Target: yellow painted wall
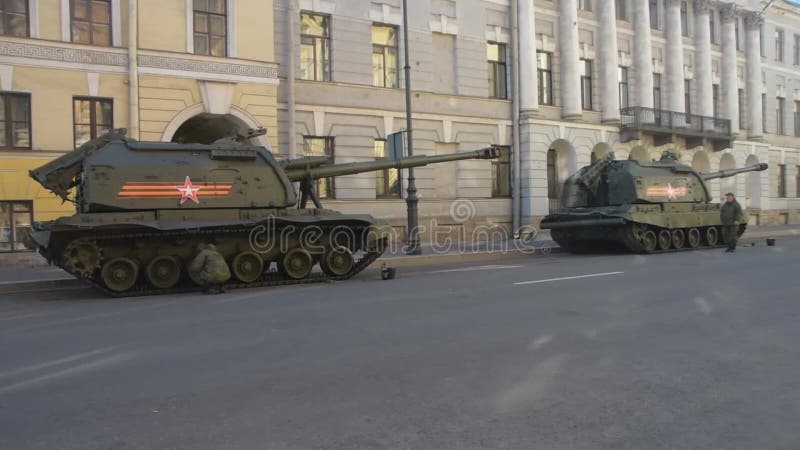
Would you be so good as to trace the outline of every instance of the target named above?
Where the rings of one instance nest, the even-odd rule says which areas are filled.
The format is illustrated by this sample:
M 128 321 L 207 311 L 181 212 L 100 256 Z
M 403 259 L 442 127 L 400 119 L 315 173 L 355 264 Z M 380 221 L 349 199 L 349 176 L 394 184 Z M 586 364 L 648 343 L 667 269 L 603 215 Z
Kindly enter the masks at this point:
M 236 0 L 236 24 L 237 30 L 236 43 L 237 57 L 245 59 L 270 62 L 274 61 L 274 39 L 273 14 L 273 2 L 261 0 Z
M 62 203 L 61 199 L 44 189 L 38 183 L 28 176 L 28 171 L 44 164 L 57 155 L 51 154 L 37 154 L 30 152 L 23 153 L 19 152 L 3 152 L 0 156 L 0 200 L 33 200 L 34 220 L 38 221 L 51 220 L 64 215 L 70 215 L 74 213 L 74 206 L 70 203 Z
M 162 77 L 140 76 L 140 139 L 145 140 L 161 140 L 164 131 L 168 124 L 178 113 L 191 106 L 202 102 L 196 80 Z
M 267 135 L 273 150 L 277 151 L 278 147 L 277 96 L 277 86 L 269 85 L 239 84 L 234 92 L 233 103 L 243 109 L 249 114 L 253 116 L 261 125 L 267 128 Z
M 61 0 L 39 0 L 39 11 L 40 35 L 42 39 L 61 41 Z
M 138 12 L 139 20 L 139 44 L 141 49 L 159 50 L 186 53 L 186 2 L 182 0 L 140 0 Z
M 14 67 L 13 90 L 31 92 L 31 105 L 33 144 L 34 150 L 65 151 L 73 149 L 74 142 L 73 131 L 73 96 L 89 96 L 89 84 L 87 74 L 81 71 L 23 67 Z M 114 98 L 114 127 L 124 127 L 128 126 L 128 90 L 125 82 L 126 76 L 122 74 L 99 74 L 98 97 Z

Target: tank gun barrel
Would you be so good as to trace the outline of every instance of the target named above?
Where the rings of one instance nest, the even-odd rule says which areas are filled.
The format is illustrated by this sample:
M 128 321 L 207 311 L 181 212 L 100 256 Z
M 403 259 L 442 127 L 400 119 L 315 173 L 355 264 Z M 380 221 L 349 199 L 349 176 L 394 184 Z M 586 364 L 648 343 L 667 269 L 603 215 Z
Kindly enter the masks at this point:
M 741 168 L 729 169 L 722 170 L 705 174 L 701 174 L 701 178 L 706 181 L 719 178 L 724 178 L 734 176 L 742 173 L 756 171 L 763 171 L 768 169 L 768 163 L 760 163 L 749 166 Z
M 478 150 L 443 155 L 428 156 L 422 155 L 399 159 L 324 165 L 318 158 L 303 158 L 285 161 L 286 174 L 290 181 L 294 182 L 309 179 L 316 179 L 389 169 L 400 169 L 424 166 L 429 164 L 469 159 L 494 159 L 500 157 L 500 150 L 495 147 L 489 147 Z

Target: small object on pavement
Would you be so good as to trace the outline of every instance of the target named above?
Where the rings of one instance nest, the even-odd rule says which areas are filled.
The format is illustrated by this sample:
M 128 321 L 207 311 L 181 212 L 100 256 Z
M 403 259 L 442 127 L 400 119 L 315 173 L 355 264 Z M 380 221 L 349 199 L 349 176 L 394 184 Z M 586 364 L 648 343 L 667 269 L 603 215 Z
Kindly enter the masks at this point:
M 385 280 L 394 279 L 396 271 L 395 268 L 387 267 L 385 263 L 384 263 L 381 268 L 381 276 L 382 280 Z
M 766 241 L 768 246 L 774 246 L 776 240 L 774 239 L 776 238 L 767 238 Z

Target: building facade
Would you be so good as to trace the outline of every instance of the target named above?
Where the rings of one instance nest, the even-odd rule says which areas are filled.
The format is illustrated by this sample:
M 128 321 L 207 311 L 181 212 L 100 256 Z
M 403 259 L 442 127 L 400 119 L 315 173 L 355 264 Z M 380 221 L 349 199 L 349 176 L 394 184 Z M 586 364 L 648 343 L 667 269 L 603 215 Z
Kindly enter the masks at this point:
M 0 145 L 0 252 L 23 250 L 27 227 L 33 220 L 47 220 L 75 212 L 71 204 L 63 204 L 28 177 L 28 171 L 112 128 L 127 128 L 129 137 L 145 140 L 210 142 L 239 128 L 266 126 L 270 133 L 257 139 L 270 149 L 277 141 L 277 67 L 274 56 L 271 1 L 265 0 L 91 0 L 0 0 L 0 96 L 3 102 Z
M 580 167 L 613 150 L 617 158 L 657 159 L 663 150 L 677 151 L 682 161 L 703 172 L 769 162 L 770 170 L 711 182 L 714 196 L 734 190 L 750 209 L 753 223 L 799 222 L 800 112 L 800 8 L 784 1 L 777 1 L 761 15 L 762 1 L 723 2 L 664 0 L 516 0 L 516 4 L 503 0 L 409 0 L 408 22 L 415 154 L 439 154 L 491 145 L 503 146 L 507 153 L 500 161 L 468 161 L 416 170 L 421 216 L 460 227 L 482 225 L 509 226 L 516 212 L 522 224 L 535 224 L 559 203 L 561 182 Z M 278 105 L 280 154 L 329 154 L 338 162 L 370 160 L 384 156 L 385 137 L 404 128 L 402 1 L 276 0 L 275 5 L 276 53 L 281 66 Z M 330 207 L 346 211 L 367 211 L 390 220 L 402 230 L 405 215 L 403 174 L 385 173 L 340 177 L 323 185 Z M 454 221 L 450 209 L 455 199 L 469 199 L 472 209 L 469 222 Z M 516 187 L 520 201 L 511 200 Z

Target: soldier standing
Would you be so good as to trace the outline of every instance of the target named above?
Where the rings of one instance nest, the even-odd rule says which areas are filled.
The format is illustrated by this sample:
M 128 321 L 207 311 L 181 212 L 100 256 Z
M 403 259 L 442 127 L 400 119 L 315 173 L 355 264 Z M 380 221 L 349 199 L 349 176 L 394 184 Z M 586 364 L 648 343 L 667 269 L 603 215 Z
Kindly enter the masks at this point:
M 735 198 L 734 194 L 730 192 L 726 194 L 726 201 L 722 206 L 720 212 L 721 221 L 723 225 L 724 240 L 728 245 L 726 252 L 730 253 L 735 252 L 738 239 L 738 229 L 740 224 L 743 219 L 743 214 L 741 206 Z
M 207 288 L 206 293 L 219 293 L 224 291 L 223 285 L 231 276 L 230 270 L 223 256 L 218 252 L 213 244 L 207 244 L 201 243 L 197 245 L 198 253 L 189 265 L 188 272 L 191 279 L 197 284 Z

